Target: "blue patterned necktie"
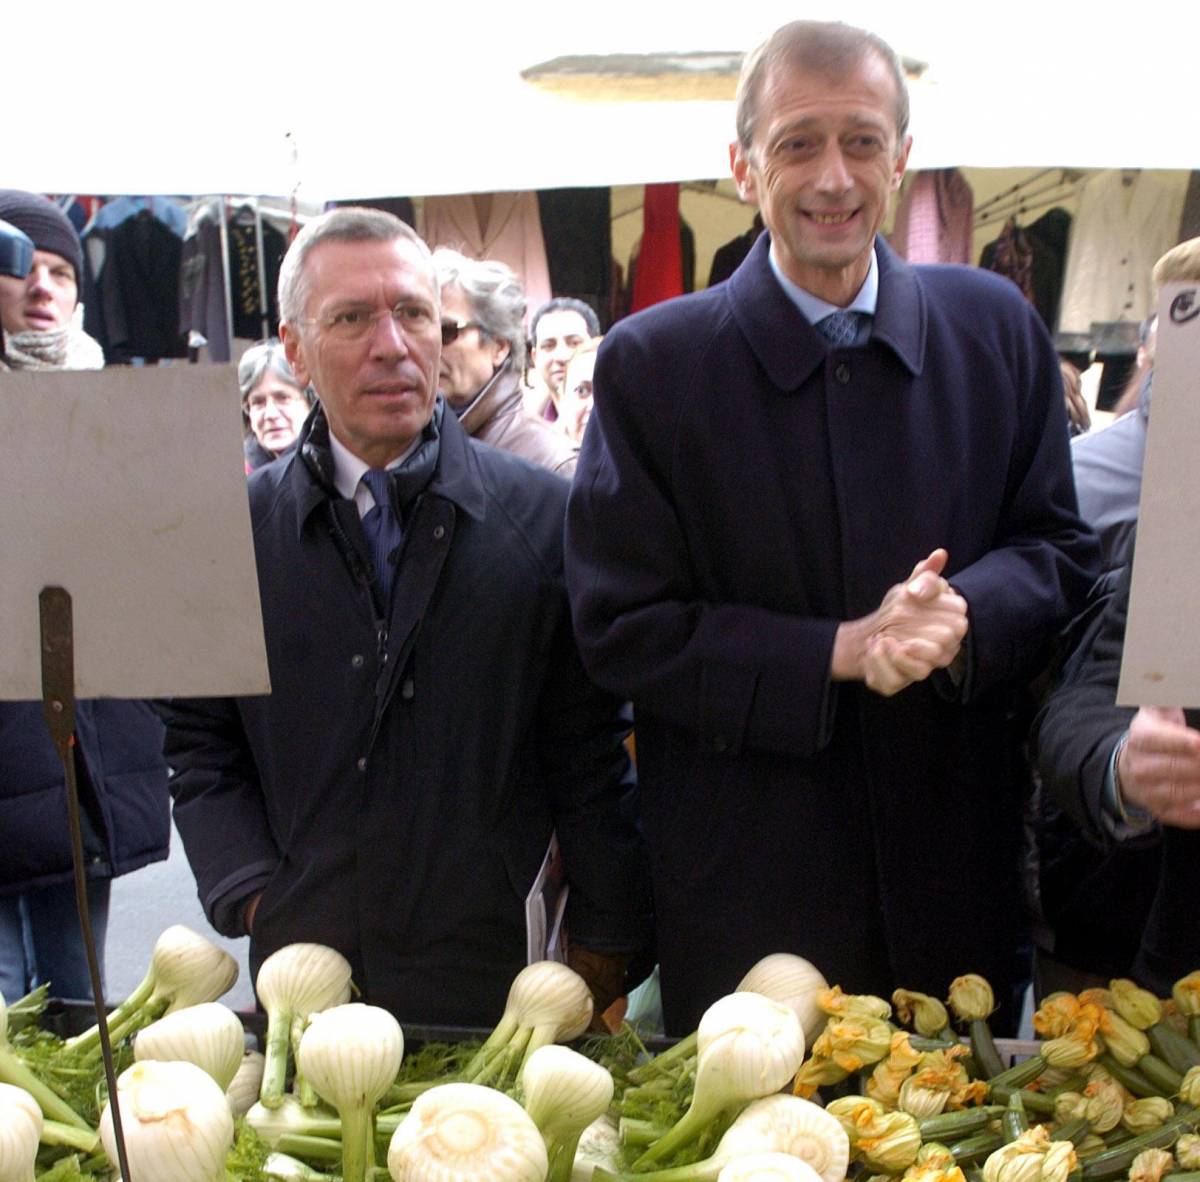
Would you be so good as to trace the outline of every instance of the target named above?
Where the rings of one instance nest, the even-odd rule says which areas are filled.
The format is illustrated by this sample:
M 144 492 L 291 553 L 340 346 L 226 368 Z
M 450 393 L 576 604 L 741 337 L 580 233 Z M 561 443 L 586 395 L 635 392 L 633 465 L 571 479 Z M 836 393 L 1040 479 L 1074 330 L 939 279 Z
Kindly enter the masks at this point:
M 857 311 L 840 309 L 819 320 L 816 326 L 833 348 L 840 348 L 853 345 L 858 337 L 860 322 L 863 314 Z
M 370 548 L 372 560 L 383 594 L 385 604 L 389 602 L 395 567 L 389 559 L 402 541 L 402 529 L 392 506 L 390 491 L 390 476 L 386 470 L 368 469 L 361 478 L 376 502 L 361 520 Z

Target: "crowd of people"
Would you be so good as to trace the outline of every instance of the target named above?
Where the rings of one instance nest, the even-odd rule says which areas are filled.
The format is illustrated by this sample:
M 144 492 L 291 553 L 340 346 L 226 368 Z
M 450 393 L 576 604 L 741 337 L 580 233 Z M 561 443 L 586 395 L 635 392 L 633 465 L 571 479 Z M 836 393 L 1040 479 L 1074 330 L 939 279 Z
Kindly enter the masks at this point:
M 793 950 L 848 990 L 888 995 L 898 985 L 941 995 L 956 974 L 983 972 L 996 988 L 998 1029 L 1012 1031 L 1031 975 L 1043 991 L 1126 974 L 1161 990 L 1195 965 L 1194 883 L 1200 810 L 1200 737 L 1183 711 L 1115 706 L 1132 546 L 1102 561 L 1089 494 L 1081 510 L 1073 472 L 1103 446 L 1085 432 L 1049 333 L 1015 284 L 979 269 L 906 264 L 880 234 L 912 145 L 905 74 L 892 48 L 873 34 L 841 24 L 798 20 L 779 29 L 743 64 L 731 165 L 740 196 L 759 210 L 766 229 L 729 280 L 619 321 L 603 339 L 591 306 L 562 296 L 531 310 L 511 269 L 427 244 L 392 214 L 348 206 L 311 220 L 291 244 L 279 275 L 280 337 L 249 349 L 237 369 L 271 695 L 157 703 L 108 703 L 131 754 L 118 768 L 109 742 L 77 750 L 93 829 L 97 885 L 164 852 L 168 765 L 174 814 L 209 922 L 226 936 L 250 935 L 252 965 L 290 941 L 320 941 L 344 952 L 365 999 L 422 1022 L 491 1025 L 527 952 L 527 908 L 554 841 L 568 883 L 567 956 L 604 1010 L 659 964 L 665 1030 L 680 1035 L 763 954 Z M 28 194 L 0 193 L 0 214 L 36 247 L 28 275 L 0 275 L 1 368 L 89 365 L 77 315 L 78 239 L 53 207 Z M 6 847 L 29 827 L 57 836 L 61 782 L 25 703 L 0 707 L 0 775 Z M 0 879 L 0 991 L 59 973 L 33 951 L 34 894 L 64 881 L 67 867 L 30 840 Z M 150 829 L 128 853 L 113 798 L 137 790 Z M 1196 242 L 1165 259 L 1158 280 L 1200 280 Z

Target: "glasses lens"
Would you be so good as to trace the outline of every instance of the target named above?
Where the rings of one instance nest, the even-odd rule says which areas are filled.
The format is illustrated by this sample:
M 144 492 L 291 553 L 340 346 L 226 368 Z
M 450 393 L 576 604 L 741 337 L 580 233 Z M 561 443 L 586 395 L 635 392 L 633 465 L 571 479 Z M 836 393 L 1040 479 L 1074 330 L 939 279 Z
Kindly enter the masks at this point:
M 446 320 L 441 321 L 441 336 L 443 346 L 447 346 L 455 342 L 459 336 L 461 329 L 458 322 Z

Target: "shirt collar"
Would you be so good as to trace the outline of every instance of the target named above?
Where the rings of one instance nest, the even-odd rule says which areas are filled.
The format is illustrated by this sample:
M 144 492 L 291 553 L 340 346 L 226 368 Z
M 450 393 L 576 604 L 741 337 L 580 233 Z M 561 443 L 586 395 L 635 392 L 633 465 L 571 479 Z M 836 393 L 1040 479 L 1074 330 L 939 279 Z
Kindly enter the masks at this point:
M 334 468 L 334 483 L 339 495 L 355 500 L 358 505 L 360 514 L 365 514 L 375 503 L 370 491 L 361 482 L 363 473 L 371 466 L 354 454 L 340 441 L 331 427 L 329 431 L 329 439 Z M 418 434 L 403 454 L 386 466 L 389 471 L 398 468 L 413 452 L 422 437 Z
M 771 269 L 786 294 L 809 323 L 814 325 L 831 314 L 840 310 L 838 306 L 827 302 L 802 288 L 784 274 L 778 262 L 773 240 L 768 256 Z M 876 311 L 879 283 L 879 275 L 876 249 L 872 246 L 868 271 L 862 285 L 852 301 L 847 305 L 845 310 L 859 312 L 874 316 Z

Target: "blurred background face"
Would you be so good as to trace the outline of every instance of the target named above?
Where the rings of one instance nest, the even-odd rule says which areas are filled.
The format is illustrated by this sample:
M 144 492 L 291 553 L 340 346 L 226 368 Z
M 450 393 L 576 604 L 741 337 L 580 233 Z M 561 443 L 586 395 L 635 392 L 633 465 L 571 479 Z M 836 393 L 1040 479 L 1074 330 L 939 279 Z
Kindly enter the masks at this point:
M 24 280 L 9 276 L 0 276 L 0 325 L 6 333 L 15 334 L 30 331 L 48 331 L 68 325 L 73 315 L 78 295 L 74 269 L 70 262 L 54 252 L 35 250 L 31 272 Z
M 593 405 L 593 377 L 597 354 L 594 349 L 573 358 L 566 368 L 562 392 L 555 400 L 559 419 L 568 435 L 576 442 L 581 442 Z
M 267 370 L 246 399 L 246 409 L 251 430 L 262 447 L 273 454 L 278 454 L 294 443 L 309 410 L 309 405 L 300 389 L 288 383 L 273 371 Z
M 557 397 L 561 390 L 567 361 L 576 349 L 591 338 L 584 317 L 574 310 L 563 309 L 548 312 L 541 317 L 537 323 L 533 354 L 534 365 L 551 394 Z
M 471 327 L 461 328 L 456 339 L 442 348 L 439 378 L 440 390 L 451 406 L 458 407 L 468 404 L 491 379 L 510 351 L 508 343 L 490 337 L 474 324 L 470 301 L 457 285 L 448 285 L 441 292 L 441 314 L 443 322 L 452 321 L 461 325 L 471 324 Z

